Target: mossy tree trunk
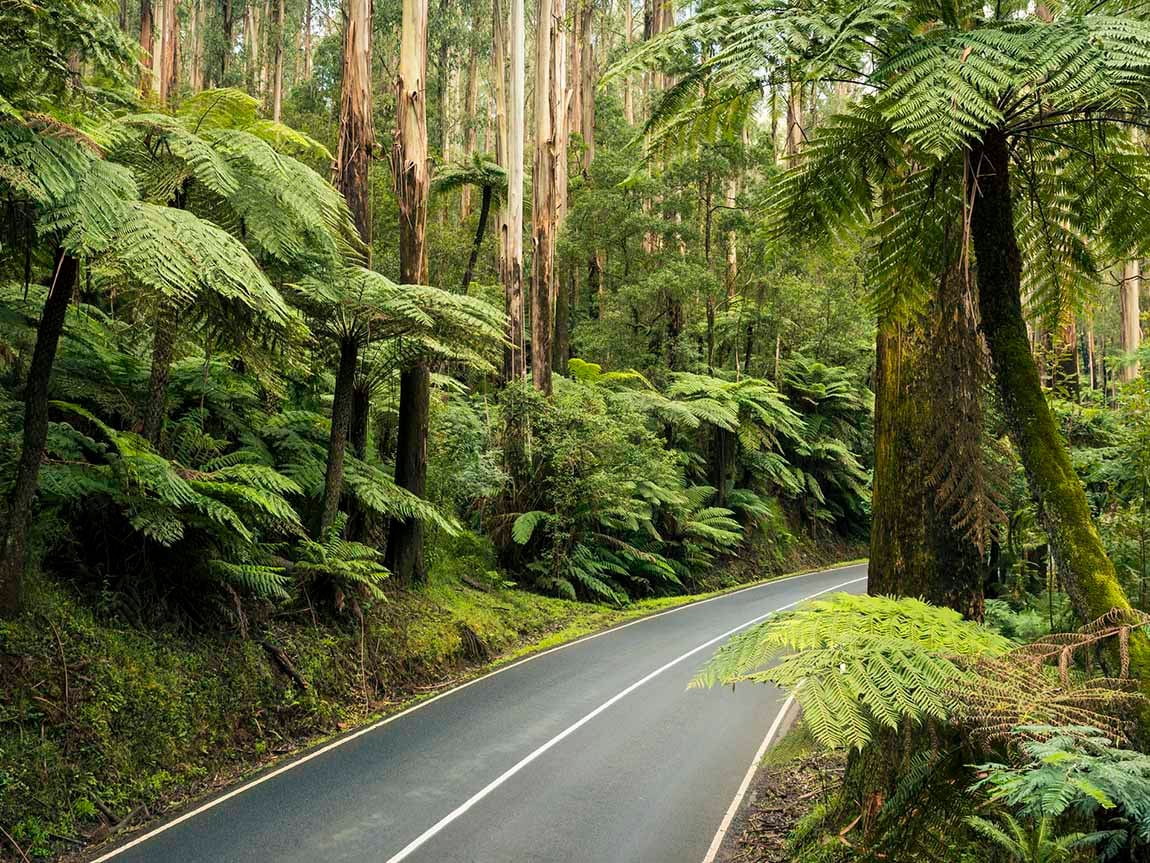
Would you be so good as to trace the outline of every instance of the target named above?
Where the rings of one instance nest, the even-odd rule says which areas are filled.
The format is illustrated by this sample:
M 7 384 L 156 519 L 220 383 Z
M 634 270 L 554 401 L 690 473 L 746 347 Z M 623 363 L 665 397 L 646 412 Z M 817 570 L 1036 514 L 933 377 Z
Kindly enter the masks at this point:
M 981 439 L 981 429 L 953 427 L 961 419 L 935 391 L 931 363 L 946 362 L 946 356 L 939 356 L 936 336 L 937 310 L 933 309 L 905 322 L 880 321 L 876 342 L 874 460 L 871 537 L 868 590 L 871 594 L 920 597 L 935 604 L 951 607 L 972 619 L 982 619 L 984 570 L 977 547 L 955 527 L 952 513 L 941 501 L 931 475 L 938 461 L 948 455 L 939 451 L 940 429 L 949 429 L 949 436 Z
M 976 261 L 981 327 L 991 354 L 998 387 L 1011 438 L 1018 451 L 1052 545 L 1055 560 L 1077 612 L 1088 621 L 1115 609 L 1130 607 L 1092 519 L 1083 487 L 1073 468 L 1068 451 L 1043 392 L 1028 341 L 1021 300 L 1022 260 L 1015 232 L 1011 194 L 1009 143 L 1003 130 L 991 129 L 970 149 L 970 166 L 978 188 L 971 219 L 971 232 Z M 1132 646 L 1132 666 L 1136 674 L 1150 672 L 1150 644 L 1142 637 Z
M 24 395 L 25 404 L 22 445 L 13 485 L 0 528 L 0 618 L 16 616 L 23 604 L 23 585 L 26 562 L 26 541 L 48 429 L 49 384 L 52 370 L 67 311 L 75 286 L 79 269 L 79 261 L 61 250 L 57 255 L 54 276 L 41 315 Z

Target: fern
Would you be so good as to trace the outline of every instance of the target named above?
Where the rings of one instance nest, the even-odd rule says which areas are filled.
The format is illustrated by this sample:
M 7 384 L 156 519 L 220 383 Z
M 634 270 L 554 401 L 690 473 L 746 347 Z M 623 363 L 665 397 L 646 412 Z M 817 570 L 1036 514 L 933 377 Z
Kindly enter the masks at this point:
M 957 685 L 970 679 L 960 660 L 965 657 L 1002 655 L 1012 646 L 1007 640 L 948 609 L 934 607 L 918 600 L 839 594 L 811 602 L 733 637 L 691 682 L 695 687 L 744 681 L 772 682 L 792 690 L 802 707 L 812 734 L 827 746 L 860 748 L 870 741 L 877 727 L 897 728 L 904 719 L 946 721 L 957 708 Z M 775 665 L 766 667 L 784 651 L 794 651 Z
M 1033 819 L 1057 819 L 1067 814 L 1093 819 L 1102 818 L 1108 832 L 1105 837 L 1110 853 L 1102 853 L 1102 859 L 1110 859 L 1116 850 L 1150 845 L 1150 757 L 1140 752 L 1114 747 L 1111 737 L 1097 729 L 1081 726 L 1029 726 L 1019 728 L 1015 740 L 1022 756 L 1020 762 L 1012 765 L 996 762 L 979 765 L 974 768 L 982 778 L 974 788 L 989 794 L 991 800 L 1011 807 L 1023 817 Z

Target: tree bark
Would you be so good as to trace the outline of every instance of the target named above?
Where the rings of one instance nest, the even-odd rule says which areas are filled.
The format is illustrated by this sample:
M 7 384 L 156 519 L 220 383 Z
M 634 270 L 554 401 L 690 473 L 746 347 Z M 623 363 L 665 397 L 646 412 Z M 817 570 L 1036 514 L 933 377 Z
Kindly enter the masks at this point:
M 375 141 L 372 123 L 371 74 L 371 50 L 372 0 L 347 0 L 344 9 L 344 29 L 342 53 L 342 77 L 339 136 L 333 179 L 347 201 L 362 239 L 370 250 L 372 238 L 370 211 L 370 184 L 369 167 Z
M 477 147 L 478 139 L 478 117 L 477 112 L 479 81 L 477 46 L 473 43 L 469 49 L 464 107 L 464 120 L 466 127 L 463 158 L 464 162 L 470 160 Z M 466 184 L 461 191 L 460 212 L 462 221 L 468 219 L 472 211 L 472 188 Z M 473 27 L 478 27 L 478 4 L 477 4 L 473 23 Z
M 977 621 L 983 614 L 983 574 L 978 549 L 955 528 L 951 514 L 942 511 L 931 472 L 941 454 L 937 452 L 942 428 L 952 435 L 970 435 L 980 440 L 981 429 L 954 427 L 964 417 L 953 415 L 933 391 L 930 364 L 947 360 L 936 355 L 937 340 L 932 325 L 937 319 L 934 313 L 904 322 L 881 321 L 876 338 L 874 453 L 870 555 L 868 590 L 873 595 L 913 596 L 950 607 Z
M 274 122 L 280 122 L 282 115 L 284 64 L 283 56 L 284 34 L 285 0 L 277 0 L 276 9 L 276 20 L 272 35 L 275 40 L 272 98 L 272 114 Z
M 628 125 L 635 125 L 634 95 L 629 74 L 625 75 L 622 80 L 624 117 Z M 633 39 L 633 0 L 622 0 L 624 8 L 624 33 L 625 45 L 629 53 Z
M 1073 312 L 1069 311 L 1066 318 L 1059 326 L 1054 335 L 1054 362 L 1052 372 L 1052 384 L 1055 391 L 1060 397 L 1071 400 L 1077 400 L 1080 390 L 1080 380 L 1078 360 L 1078 348 L 1077 327 Z
M 313 6 L 313 0 L 306 0 L 303 27 L 303 35 L 302 78 L 306 81 L 311 79 L 313 75 L 312 20 Z
M 405 284 L 426 284 L 425 238 L 429 181 L 426 114 L 426 88 L 428 9 L 427 0 L 403 0 L 403 10 L 399 72 L 397 82 L 397 120 L 393 163 L 396 171 L 396 188 L 400 214 L 400 276 Z M 427 442 L 430 389 L 430 374 L 426 362 L 421 360 L 401 372 L 395 481 L 397 485 L 422 498 L 426 492 Z M 393 519 L 388 539 L 387 564 L 393 575 L 402 583 L 422 581 L 425 577 L 422 524 L 416 519 Z
M 178 84 L 179 60 L 179 24 L 176 0 L 162 0 L 161 44 L 158 89 L 158 96 L 161 102 L 168 104 L 175 96 Z
M 155 59 L 153 55 L 154 31 L 154 18 L 152 0 L 141 0 L 140 9 L 140 24 L 139 39 L 142 50 L 140 87 L 141 95 L 145 97 L 151 93 L 153 88 L 153 68 Z
M 361 237 L 370 250 L 369 159 L 374 140 L 371 121 L 370 67 L 371 0 L 349 0 L 344 9 L 344 30 L 342 48 L 342 80 L 338 153 L 334 169 L 334 180 L 347 202 Z M 343 468 L 353 405 L 353 391 L 357 369 L 359 342 L 357 335 L 348 333 L 341 339 L 328 450 L 323 501 L 318 536 L 322 540 L 330 529 L 337 515 L 343 487 Z
M 61 250 L 57 253 L 54 277 L 42 311 L 24 393 L 25 405 L 22 444 L 12 489 L 9 494 L 0 539 L 0 618 L 13 617 L 21 610 L 24 596 L 23 584 L 26 561 L 26 541 L 48 429 L 48 410 L 50 378 L 67 311 L 75 286 L 79 269 L 79 261 Z
M 800 81 L 793 81 L 788 85 L 787 98 L 787 128 L 785 154 L 788 159 L 793 159 L 798 155 L 805 137 L 803 122 L 802 85 Z
M 1131 355 L 1139 349 L 1141 340 L 1140 305 L 1141 271 L 1141 262 L 1135 258 L 1124 263 L 1120 295 L 1120 346 L 1123 354 Z M 1135 379 L 1140 371 L 1137 361 L 1122 366 L 1119 373 L 1122 380 L 1129 382 Z
M 488 220 L 493 192 L 491 186 L 483 186 L 481 204 L 477 228 L 468 262 L 463 277 L 461 294 L 467 295 L 480 251 Z
M 346 337 L 340 341 L 340 352 L 332 407 L 331 430 L 329 441 L 322 507 L 317 536 L 321 540 L 325 537 L 333 524 L 338 513 L 342 490 L 343 468 L 353 409 L 355 379 L 358 355 L 358 341 L 352 337 Z
M 558 375 L 567 375 L 570 345 L 571 305 L 571 293 L 573 289 L 574 272 L 570 272 L 569 277 L 569 284 L 559 284 L 557 295 L 555 321 L 555 336 L 553 348 L 553 369 Z
M 563 127 L 562 83 L 556 61 L 563 48 L 557 21 L 562 0 L 538 0 L 536 19 L 538 23 L 536 40 L 535 115 L 536 130 L 533 174 L 531 306 L 532 318 L 531 372 L 534 387 L 549 396 L 552 391 L 552 302 L 555 283 L 555 234 L 559 202 L 558 192 L 560 135 Z
M 354 455 L 361 460 L 366 459 L 371 401 L 370 388 L 359 379 L 353 387 L 351 413 L 349 425 L 348 442 Z M 368 533 L 368 513 L 352 499 L 348 507 L 348 517 L 345 532 L 348 539 L 355 541 L 365 541 Z
M 178 330 L 178 312 L 169 306 L 160 310 L 156 318 L 148 393 L 142 422 L 142 435 L 154 448 L 158 448 L 166 412 L 166 403 L 169 377 Z
M 504 382 L 527 380 L 527 341 L 523 326 L 523 147 L 524 126 L 523 113 L 526 76 L 526 56 L 527 38 L 524 23 L 523 0 L 509 0 L 509 68 L 512 72 L 508 79 L 506 120 L 500 131 L 505 131 L 507 179 L 507 202 L 500 237 L 501 242 L 505 309 L 507 313 L 507 347 L 504 353 Z
M 1021 301 L 1021 258 L 1013 222 L 1008 141 L 1002 129 L 989 129 L 981 141 L 972 142 L 969 160 L 977 186 L 971 218 L 971 232 L 976 261 L 981 325 L 994 364 L 995 375 L 1010 435 L 1017 449 L 1044 522 L 1063 581 L 1078 613 L 1088 621 L 1117 608 L 1130 608 L 1093 522 L 1082 485 L 1073 468 L 1066 447 L 1041 387 L 1037 368 L 1031 354 Z M 1150 650 L 1144 637 L 1130 644 L 1137 674 L 1150 670 Z

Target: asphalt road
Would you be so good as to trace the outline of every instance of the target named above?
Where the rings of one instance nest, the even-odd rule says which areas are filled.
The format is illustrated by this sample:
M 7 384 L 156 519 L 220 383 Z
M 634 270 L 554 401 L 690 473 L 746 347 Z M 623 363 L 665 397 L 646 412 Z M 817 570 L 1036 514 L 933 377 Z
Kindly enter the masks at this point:
M 259 863 L 533 863 L 700 863 L 767 731 L 785 698 L 772 687 L 747 685 L 725 690 L 686 690 L 691 676 L 731 632 L 813 595 L 839 589 L 861 592 L 865 584 L 865 564 L 774 582 L 648 618 L 526 660 L 446 694 L 257 779 L 95 858 L 123 863 Z

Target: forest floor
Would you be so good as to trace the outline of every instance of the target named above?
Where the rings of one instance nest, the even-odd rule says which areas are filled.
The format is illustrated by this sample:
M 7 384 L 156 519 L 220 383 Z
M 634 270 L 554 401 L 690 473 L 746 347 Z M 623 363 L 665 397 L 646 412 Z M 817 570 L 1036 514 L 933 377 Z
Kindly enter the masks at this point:
M 542 596 L 505 585 L 483 568 L 483 561 L 463 553 L 433 567 L 429 584 L 415 590 L 396 590 L 366 613 L 361 627 L 349 612 L 335 617 L 305 609 L 244 622 L 248 632 L 209 632 L 171 625 L 133 626 L 52 580 L 43 579 L 25 616 L 0 625 L 0 829 L 0 861 L 45 858 L 101 841 L 123 829 L 134 828 L 306 749 L 515 659 L 640 616 L 698 599 L 708 593 L 640 601 L 621 609 Z M 777 569 L 806 569 L 858 554 L 858 549 L 803 546 Z M 763 578 L 764 570 L 747 560 L 731 562 L 709 587 L 725 590 Z
M 799 720 L 777 745 L 768 750 L 716 859 L 716 863 L 789 863 L 792 859 L 788 850 L 789 838 L 800 821 L 818 805 L 827 801 L 838 790 L 845 767 L 845 755 L 819 748 Z

